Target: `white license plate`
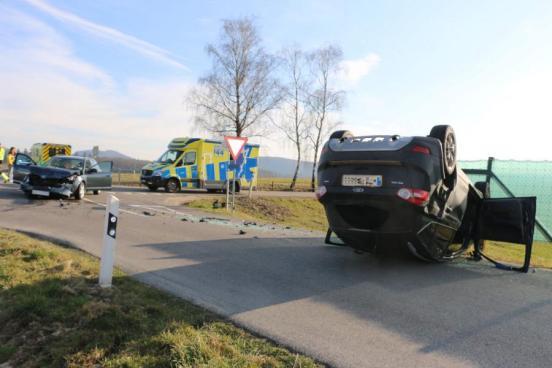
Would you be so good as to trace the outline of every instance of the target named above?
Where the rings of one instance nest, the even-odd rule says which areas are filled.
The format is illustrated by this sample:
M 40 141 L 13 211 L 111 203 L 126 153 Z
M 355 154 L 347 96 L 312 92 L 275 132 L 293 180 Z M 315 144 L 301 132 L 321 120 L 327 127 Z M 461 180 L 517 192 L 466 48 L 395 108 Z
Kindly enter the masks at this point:
M 43 196 L 49 197 L 48 196 L 51 194 L 47 191 L 37 190 L 32 190 L 32 195 Z
M 382 187 L 382 175 L 342 175 L 342 186 L 353 186 L 374 187 Z

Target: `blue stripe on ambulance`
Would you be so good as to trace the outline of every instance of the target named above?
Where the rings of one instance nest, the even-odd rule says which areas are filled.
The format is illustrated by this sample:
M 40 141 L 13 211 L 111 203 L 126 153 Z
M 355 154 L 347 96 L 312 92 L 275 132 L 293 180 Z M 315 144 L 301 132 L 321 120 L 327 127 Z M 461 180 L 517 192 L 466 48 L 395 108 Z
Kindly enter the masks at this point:
M 193 179 L 197 179 L 198 177 L 198 169 L 197 165 L 193 165 L 191 168 L 191 178 Z
M 185 166 L 183 166 L 175 169 L 176 175 L 181 179 L 186 179 L 187 177 L 187 171 Z
M 254 174 L 252 169 L 257 167 L 257 159 L 255 158 L 248 158 L 245 163 L 243 171 L 246 179 L 248 182 L 252 181 L 254 177 Z
M 215 175 L 214 163 L 213 165 L 212 163 L 206 165 L 207 179 L 208 181 L 212 181 L 216 180 Z
M 226 181 L 227 179 L 227 174 L 226 176 L 227 170 L 228 162 L 220 162 L 219 165 L 219 177 L 221 181 Z

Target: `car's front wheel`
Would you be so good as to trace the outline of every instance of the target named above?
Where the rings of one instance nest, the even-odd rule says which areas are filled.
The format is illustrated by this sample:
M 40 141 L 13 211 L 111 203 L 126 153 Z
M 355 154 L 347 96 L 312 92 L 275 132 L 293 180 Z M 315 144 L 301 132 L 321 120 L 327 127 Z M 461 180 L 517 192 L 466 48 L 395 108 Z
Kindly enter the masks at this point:
M 430 133 L 429 137 L 439 139 L 442 145 L 443 155 L 443 161 L 445 172 L 448 176 L 452 175 L 456 169 L 456 159 L 457 153 L 456 140 L 454 131 L 452 127 L 448 125 L 439 125 L 433 127 Z
M 80 200 L 81 200 L 85 197 L 86 191 L 86 186 L 84 182 L 81 182 L 79 186 L 75 192 L 75 199 Z
M 338 139 L 342 140 L 346 138 L 350 138 L 354 136 L 352 132 L 345 130 L 337 130 L 339 131 L 335 131 L 330 135 L 330 139 Z
M 172 178 L 168 180 L 165 186 L 165 188 L 166 192 L 171 193 L 177 193 L 180 189 L 179 183 L 176 178 Z

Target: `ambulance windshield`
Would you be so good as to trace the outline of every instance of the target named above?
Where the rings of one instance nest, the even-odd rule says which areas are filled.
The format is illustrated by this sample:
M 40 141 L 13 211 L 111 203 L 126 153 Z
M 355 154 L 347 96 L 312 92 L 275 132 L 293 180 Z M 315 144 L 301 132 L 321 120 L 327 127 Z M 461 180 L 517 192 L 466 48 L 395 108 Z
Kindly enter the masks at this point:
M 171 164 L 175 162 L 179 157 L 182 153 L 182 151 L 172 150 L 168 150 L 155 162 L 166 164 Z

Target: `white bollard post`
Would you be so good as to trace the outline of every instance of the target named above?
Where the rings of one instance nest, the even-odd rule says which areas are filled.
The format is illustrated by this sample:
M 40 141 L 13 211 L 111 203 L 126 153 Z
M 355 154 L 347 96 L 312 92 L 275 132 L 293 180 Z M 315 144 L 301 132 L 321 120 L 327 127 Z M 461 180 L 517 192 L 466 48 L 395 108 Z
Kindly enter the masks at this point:
M 116 241 L 118 217 L 119 217 L 119 199 L 113 195 L 109 195 L 106 210 L 106 216 L 105 221 L 103 246 L 100 264 L 99 286 L 107 288 L 111 287 L 115 254 Z

